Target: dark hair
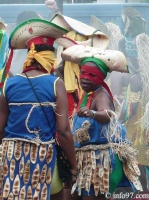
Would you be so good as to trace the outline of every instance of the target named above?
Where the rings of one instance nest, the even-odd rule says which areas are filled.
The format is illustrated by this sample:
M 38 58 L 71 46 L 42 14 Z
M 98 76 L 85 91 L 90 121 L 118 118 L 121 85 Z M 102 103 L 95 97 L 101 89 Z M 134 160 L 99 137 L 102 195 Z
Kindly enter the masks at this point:
M 36 44 L 35 47 L 35 49 L 37 52 L 49 50 L 47 51 L 53 51 L 54 53 L 54 47 L 52 46 L 50 46 L 46 44 Z M 28 52 L 30 49 L 29 47 Z

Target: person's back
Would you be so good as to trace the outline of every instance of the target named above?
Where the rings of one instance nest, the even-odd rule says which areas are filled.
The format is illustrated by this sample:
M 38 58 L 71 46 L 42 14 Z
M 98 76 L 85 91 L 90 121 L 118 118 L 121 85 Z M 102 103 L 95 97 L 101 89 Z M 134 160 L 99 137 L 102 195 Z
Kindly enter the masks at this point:
M 22 73 L 16 75 L 5 81 L 2 94 L 0 97 L 0 128 L 0 138 L 2 139 L 3 157 L 0 158 L 4 163 L 3 194 L 3 198 L 15 197 L 27 199 L 34 198 L 49 200 L 50 196 L 51 181 L 56 161 L 56 155 L 57 153 L 55 143 L 56 132 L 58 132 L 59 140 L 71 166 L 72 171 L 76 171 L 76 163 L 73 142 L 68 119 L 68 110 L 66 100 L 66 91 L 63 82 L 58 78 L 51 75 L 55 61 L 53 44 L 55 39 L 68 31 L 45 20 L 37 19 L 33 19 L 25 22 L 16 28 L 10 36 L 10 47 L 14 49 L 28 48 L 29 50 L 27 58 L 23 66 Z M 76 180 L 74 175 L 72 175 L 73 182 Z M 52 35 L 54 30 L 57 34 Z M 69 147 L 65 145 L 68 141 Z M 20 32 L 25 32 L 20 36 Z M 10 172 L 8 169 L 10 166 Z
M 7 125 L 5 129 L 5 137 L 16 137 L 18 136 L 22 138 L 26 138 L 27 137 L 31 139 L 35 136 L 31 133 L 39 134 L 39 138 L 46 132 L 50 132 L 54 134 L 56 131 L 55 115 L 53 107 L 55 106 L 56 99 L 56 95 L 54 89 L 54 85 L 57 79 L 57 78 L 51 75 L 47 74 L 43 74 L 39 73 L 39 75 L 33 75 L 29 77 L 34 89 L 38 94 L 39 98 L 44 105 L 45 113 L 46 111 L 48 117 L 51 124 L 51 131 L 49 126 L 47 128 L 47 122 L 45 117 L 42 113 L 41 109 L 40 104 L 37 104 L 37 100 L 27 78 L 24 74 L 19 74 L 6 81 L 4 89 L 4 94 L 7 98 L 7 102 L 10 104 L 9 108 L 10 114 L 8 118 Z M 52 139 L 52 135 L 49 134 L 48 136 L 43 136 L 41 141 L 46 141 Z M 24 125 L 24 121 L 28 121 L 25 123 Z

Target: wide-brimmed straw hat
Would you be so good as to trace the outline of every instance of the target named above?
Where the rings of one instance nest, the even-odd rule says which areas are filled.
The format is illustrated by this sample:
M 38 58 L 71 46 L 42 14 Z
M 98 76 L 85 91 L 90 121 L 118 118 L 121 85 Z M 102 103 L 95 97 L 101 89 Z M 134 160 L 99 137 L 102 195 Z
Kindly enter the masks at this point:
M 93 15 L 91 15 L 90 20 L 90 24 L 89 22 L 90 26 L 94 27 L 94 28 L 99 30 L 105 34 L 108 35 L 108 29 L 105 23 L 102 21 L 97 17 Z
M 42 36 L 42 37 L 45 36 L 50 37 L 54 39 L 61 37 L 69 31 L 65 29 L 64 28 L 46 20 L 40 19 L 31 19 L 22 23 L 17 27 L 14 30 L 11 34 L 10 37 L 9 42 L 10 48 L 15 49 L 26 49 L 28 41 L 34 38 Z M 45 41 L 46 43 L 46 40 Z
M 73 30 L 80 34 L 81 35 L 88 36 L 88 38 L 92 38 L 86 41 L 87 45 L 95 47 L 98 47 L 104 49 L 108 46 L 109 42 L 109 40 L 108 36 L 99 30 L 95 29 L 95 28 L 88 25 L 72 18 L 63 15 L 57 14 L 56 14 L 51 21 L 52 22 L 63 27 L 64 28 L 70 31 Z
M 0 30 L 4 30 L 5 32 L 6 28 L 6 27 L 1 17 L 0 19 Z
M 107 68 L 109 68 L 109 72 L 115 71 L 122 72 L 128 72 L 127 61 L 124 55 L 121 51 L 115 50 L 104 50 L 100 48 L 97 48 L 84 45 L 77 44 L 77 42 L 69 39 L 70 38 L 62 37 L 64 38 L 60 38 L 55 41 L 56 42 L 62 46 L 63 46 L 66 48 L 62 53 L 61 55 L 63 60 L 64 60 L 75 63 L 80 64 L 83 59 L 86 58 L 93 57 L 91 58 L 96 58 L 100 60 L 106 64 Z

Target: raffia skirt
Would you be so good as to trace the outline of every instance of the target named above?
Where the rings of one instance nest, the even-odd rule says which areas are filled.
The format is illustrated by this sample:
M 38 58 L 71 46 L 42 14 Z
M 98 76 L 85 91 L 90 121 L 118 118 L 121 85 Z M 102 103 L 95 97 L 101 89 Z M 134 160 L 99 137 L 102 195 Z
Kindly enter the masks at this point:
M 139 179 L 140 172 L 136 158 L 136 150 L 128 143 L 112 143 L 97 145 L 87 145 L 80 148 L 76 148 L 76 156 L 78 165 L 78 169 L 79 173 L 77 177 L 77 181 L 73 191 L 76 189 L 79 196 L 84 195 L 91 195 L 98 196 L 102 194 L 108 195 L 113 193 L 116 188 L 119 184 L 127 181 L 130 185 L 131 182 L 135 189 L 142 192 L 142 186 Z

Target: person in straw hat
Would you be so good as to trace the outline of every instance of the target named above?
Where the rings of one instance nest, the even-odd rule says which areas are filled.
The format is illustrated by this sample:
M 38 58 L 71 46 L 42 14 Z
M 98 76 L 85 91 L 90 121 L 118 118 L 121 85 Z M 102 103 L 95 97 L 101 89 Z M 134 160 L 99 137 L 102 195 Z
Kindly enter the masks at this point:
M 103 199 L 110 198 L 117 187 L 131 184 L 133 189 L 140 191 L 142 191 L 142 186 L 139 180 L 140 172 L 137 163 L 136 155 L 137 151 L 131 147 L 131 143 L 126 138 L 126 128 L 118 121 L 117 116 L 114 111 L 113 98 L 111 91 L 104 81 L 108 72 L 116 71 L 123 72 L 128 72 L 127 63 L 125 56 L 122 52 L 115 50 L 103 50 L 93 47 L 80 45 L 66 37 L 63 37 L 56 40 L 57 43 L 67 48 L 62 53 L 62 59 L 79 64 L 80 68 L 80 83 L 84 92 L 79 102 L 76 113 L 73 119 L 73 127 L 72 131 L 73 135 L 76 153 L 76 157 L 78 165 L 78 171 L 77 180 L 72 189 L 72 194 L 75 190 L 74 196 L 71 198 L 76 200 L 80 199 L 85 200 Z
M 60 25 L 68 30 L 70 30 L 64 35 L 69 38 L 78 42 L 84 45 L 94 46 L 99 46 L 104 49 L 106 48 L 109 42 L 109 39 L 107 35 L 100 31 L 90 26 L 72 18 L 65 16 L 61 14 L 56 14 L 51 21 L 51 22 L 56 23 L 54 24 Z M 60 54 L 63 49 L 61 46 L 58 46 L 57 57 L 57 66 L 55 70 L 55 74 L 63 79 L 65 84 L 68 99 L 69 115 L 70 123 L 72 118 L 72 117 L 80 96 L 82 92 L 82 90 L 79 83 L 79 77 L 80 69 L 78 65 L 79 64 L 69 62 L 67 61 L 63 61 Z
M 69 38 L 74 40 L 84 45 L 86 44 L 92 46 L 99 46 L 104 49 L 106 48 L 109 42 L 109 39 L 107 35 L 100 31 L 92 27 L 77 20 L 61 14 L 57 14 L 50 21 L 54 23 L 61 26 L 66 29 L 69 30 L 65 35 Z M 63 80 L 66 88 L 68 101 L 68 110 L 70 125 L 72 125 L 72 123 L 73 115 L 77 106 L 80 97 L 82 93 L 82 89 L 80 85 L 79 80 L 80 68 L 78 64 L 67 61 L 62 60 L 61 55 L 62 50 L 63 52 L 63 48 L 60 44 L 57 49 L 57 66 L 54 71 L 54 74 L 59 77 Z M 65 187 L 65 198 L 69 200 L 71 197 L 71 188 Z M 53 183 L 52 187 L 57 189 L 57 185 Z M 54 180 L 54 175 L 53 178 Z
M 22 73 L 16 75 L 5 81 L 2 94 L 0 97 L 0 135 L 2 142 L 0 149 L 0 163 L 4 162 L 4 179 L 0 179 L 3 187 L 3 198 L 7 199 L 11 198 L 26 199 L 34 199 L 36 198 L 48 200 L 50 199 L 50 192 L 51 180 L 55 164 L 56 158 L 55 135 L 57 130 L 60 143 L 70 163 L 72 174 L 72 183 L 76 181 L 76 176 L 73 175 L 77 171 L 77 166 L 72 135 L 70 129 L 68 118 L 68 110 L 66 100 L 66 91 L 62 80 L 56 77 L 51 75 L 55 61 L 53 44 L 56 38 L 60 37 L 68 31 L 48 21 L 41 19 L 32 19 L 27 21 L 26 21 L 16 27 L 10 36 L 9 42 L 11 50 L 28 48 L 29 50 L 27 58 L 23 66 Z M 69 142 L 69 146 L 65 144 Z

